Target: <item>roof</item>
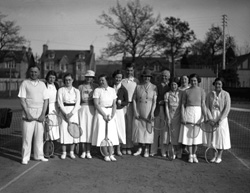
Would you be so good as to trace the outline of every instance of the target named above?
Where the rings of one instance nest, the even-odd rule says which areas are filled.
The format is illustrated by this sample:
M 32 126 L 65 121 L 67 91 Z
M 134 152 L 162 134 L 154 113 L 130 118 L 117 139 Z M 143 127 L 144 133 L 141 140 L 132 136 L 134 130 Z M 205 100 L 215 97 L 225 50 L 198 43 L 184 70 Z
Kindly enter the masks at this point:
M 176 76 L 181 77 L 179 76 L 185 75 L 189 75 L 195 73 L 201 77 L 216 77 L 216 74 L 210 69 L 175 69 Z
M 0 52 L 0 63 L 4 62 L 4 61 L 7 57 L 11 57 L 15 58 L 16 63 L 21 63 L 21 62 L 23 59 L 24 54 L 23 51 L 19 50 L 18 51 L 12 50 L 14 51 L 7 50 L 3 50 L 1 51 Z
M 86 61 L 89 61 L 90 59 L 90 50 L 47 50 L 44 56 L 44 53 L 41 58 L 41 60 L 43 60 L 48 57 L 49 54 L 54 53 L 55 55 L 54 59 L 55 61 L 59 61 L 65 56 L 67 56 L 69 63 L 74 63 L 76 61 L 77 57 L 77 55 L 78 55 L 82 53 L 86 54 Z
M 234 60 L 228 65 L 229 69 L 231 67 L 236 67 L 242 64 L 245 60 L 249 59 L 250 61 L 250 53 L 242 55 L 236 57 L 235 60 Z
M 120 64 L 109 64 L 105 65 L 103 64 L 101 65 L 96 65 L 96 74 L 97 76 L 103 74 L 105 74 L 109 76 L 112 75 L 112 74 L 114 71 L 122 68 L 122 65 Z

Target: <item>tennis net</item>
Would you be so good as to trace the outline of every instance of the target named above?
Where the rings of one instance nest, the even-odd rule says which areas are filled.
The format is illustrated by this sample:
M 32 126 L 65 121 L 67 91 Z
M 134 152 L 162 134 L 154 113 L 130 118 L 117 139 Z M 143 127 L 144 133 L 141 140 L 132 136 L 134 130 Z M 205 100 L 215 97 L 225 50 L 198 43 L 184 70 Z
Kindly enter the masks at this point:
M 250 110 L 239 108 L 231 108 L 228 118 L 229 122 L 230 135 L 231 141 L 231 149 L 228 151 L 244 163 L 250 168 Z M 15 155 L 16 156 L 21 156 L 22 138 L 21 120 L 22 114 L 22 110 L 12 110 L 12 120 L 10 128 L 0 129 L 0 156 L 6 153 Z M 201 148 L 199 154 L 200 152 L 200 157 L 204 157 L 204 148 Z

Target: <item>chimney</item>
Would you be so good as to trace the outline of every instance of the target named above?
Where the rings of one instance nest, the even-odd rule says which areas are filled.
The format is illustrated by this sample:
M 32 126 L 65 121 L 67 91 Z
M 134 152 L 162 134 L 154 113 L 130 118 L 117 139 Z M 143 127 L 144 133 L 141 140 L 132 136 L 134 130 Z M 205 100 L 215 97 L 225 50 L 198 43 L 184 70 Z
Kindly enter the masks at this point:
M 43 47 L 43 53 L 46 53 L 48 49 L 48 45 L 44 44 Z
M 26 47 L 24 46 L 22 46 L 22 52 L 25 53 L 26 51 Z
M 90 45 L 90 53 L 94 53 L 94 46 L 92 45 Z

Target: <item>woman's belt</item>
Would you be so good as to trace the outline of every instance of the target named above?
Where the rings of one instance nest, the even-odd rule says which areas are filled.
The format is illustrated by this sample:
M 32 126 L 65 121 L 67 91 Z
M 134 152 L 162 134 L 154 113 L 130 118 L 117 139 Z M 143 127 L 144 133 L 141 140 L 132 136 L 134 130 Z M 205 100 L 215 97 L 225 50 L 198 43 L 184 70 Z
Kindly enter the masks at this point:
M 65 107 L 66 106 L 75 106 L 75 103 L 63 103 Z

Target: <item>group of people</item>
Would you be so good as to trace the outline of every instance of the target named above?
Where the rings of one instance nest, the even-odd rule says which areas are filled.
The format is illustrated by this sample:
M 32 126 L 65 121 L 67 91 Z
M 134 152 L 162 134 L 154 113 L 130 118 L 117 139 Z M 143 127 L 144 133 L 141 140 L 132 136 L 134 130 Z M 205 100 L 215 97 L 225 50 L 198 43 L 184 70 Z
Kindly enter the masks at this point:
M 103 74 L 98 77 L 98 84 L 95 84 L 95 72 L 91 70 L 87 70 L 84 83 L 77 88 L 73 86 L 74 79 L 72 74 L 66 73 L 63 78 L 64 85 L 60 88 L 56 82 L 57 78 L 56 72 L 50 70 L 46 77 L 46 84 L 39 79 L 39 67 L 35 66 L 29 67 L 29 79 L 23 81 L 20 87 L 18 96 L 21 100 L 21 104 L 23 111 L 23 134 L 22 157 L 22 164 L 27 164 L 30 159 L 32 139 L 34 134 L 34 160 L 48 161 L 43 152 L 43 142 L 44 122 L 45 116 L 50 114 L 56 111 L 63 118 L 58 126 L 53 126 L 49 133 L 50 139 L 60 142 L 62 146 L 62 150 L 61 159 L 66 159 L 67 155 L 67 146 L 70 146 L 69 156 L 73 159 L 75 158 L 74 150 L 77 143 L 82 144 L 81 158 L 92 159 L 91 150 L 92 146 L 100 146 L 101 142 L 105 137 L 105 133 L 106 123 L 108 123 L 108 137 L 112 142 L 115 147 L 115 151 L 104 157 L 104 161 L 116 161 L 114 154 L 121 156 L 126 154 L 137 156 L 142 154 L 144 157 L 155 156 L 160 148 L 161 156 L 166 157 L 167 145 L 170 139 L 169 131 L 171 134 L 171 141 L 175 148 L 176 153 L 173 157 L 181 158 L 184 150 L 189 154 L 188 162 L 193 163 L 198 163 L 196 152 L 199 144 L 209 145 L 209 143 L 213 143 L 214 147 L 218 149 L 218 154 L 215 154 L 211 162 L 220 163 L 222 160 L 222 151 L 231 147 L 227 116 L 230 110 L 230 94 L 222 89 L 223 81 L 221 78 L 216 78 L 214 82 L 215 89 L 206 95 L 203 89 L 199 87 L 200 78 L 196 73 L 189 76 L 184 75 L 179 79 L 174 77 L 170 79 L 170 73 L 168 69 L 161 70 L 161 82 L 157 85 L 151 83 L 152 75 L 150 71 L 146 69 L 141 75 L 140 81 L 134 77 L 134 64 L 131 63 L 126 66 L 126 77 L 124 77 L 121 70 L 114 71 L 112 85 L 109 84 L 107 75 Z M 217 123 L 218 127 L 214 134 L 213 141 L 209 140 L 211 136 L 200 131 L 198 136 L 192 137 L 193 128 L 186 123 L 190 122 L 194 123 L 210 121 Z M 146 128 L 152 126 L 141 119 L 141 116 L 151 121 L 162 120 L 167 120 L 167 126 L 162 130 L 153 130 L 153 132 L 148 132 Z M 71 136 L 67 130 L 69 122 L 73 122 L 79 124 L 83 132 L 80 138 L 76 139 Z M 131 151 L 136 144 L 137 150 L 134 152 Z M 155 120 L 155 116 L 161 118 Z

